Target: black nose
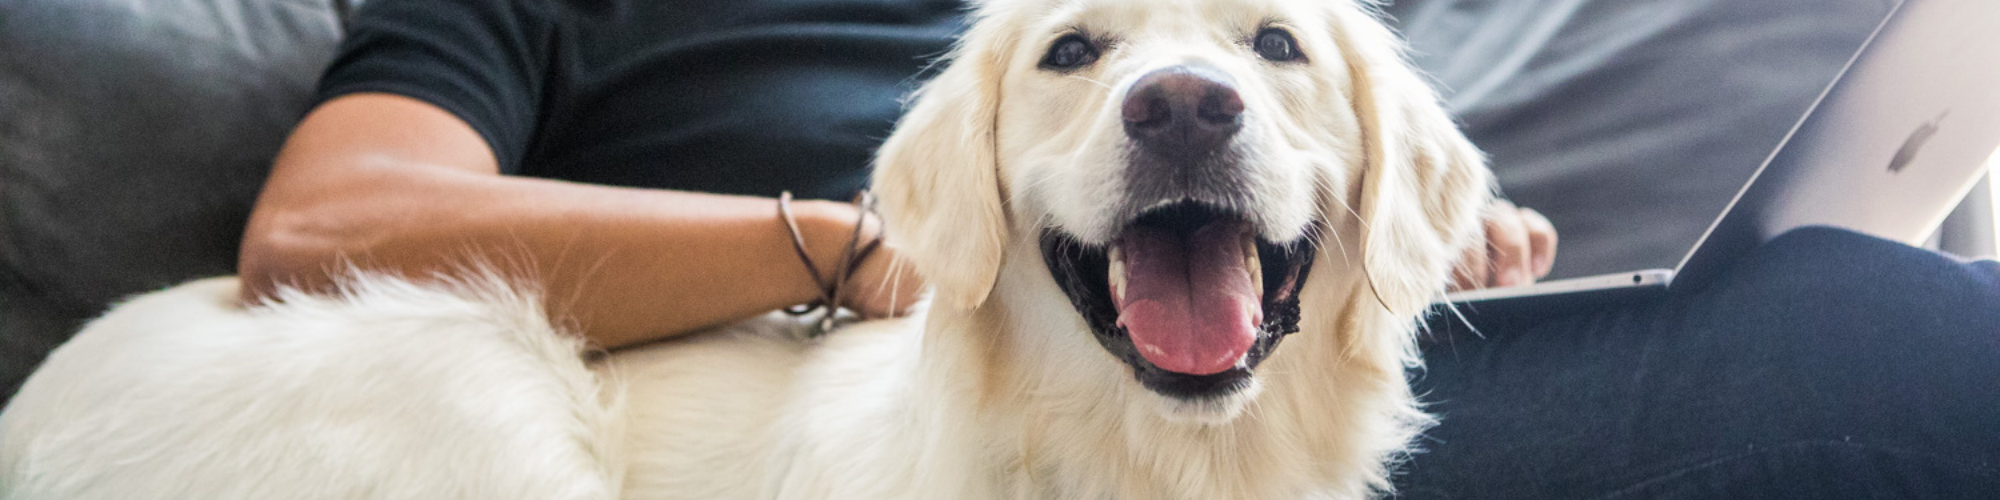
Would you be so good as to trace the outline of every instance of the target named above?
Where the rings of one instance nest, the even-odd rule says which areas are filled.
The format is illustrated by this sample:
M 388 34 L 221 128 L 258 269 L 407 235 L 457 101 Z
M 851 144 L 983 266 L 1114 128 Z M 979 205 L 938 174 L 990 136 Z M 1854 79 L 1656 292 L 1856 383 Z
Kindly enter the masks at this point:
M 1122 116 L 1127 135 L 1141 148 L 1153 153 L 1174 157 L 1207 155 L 1223 147 L 1240 128 L 1244 105 L 1238 93 L 1214 70 L 1184 65 L 1159 69 L 1145 75 L 1133 84 L 1122 106 Z

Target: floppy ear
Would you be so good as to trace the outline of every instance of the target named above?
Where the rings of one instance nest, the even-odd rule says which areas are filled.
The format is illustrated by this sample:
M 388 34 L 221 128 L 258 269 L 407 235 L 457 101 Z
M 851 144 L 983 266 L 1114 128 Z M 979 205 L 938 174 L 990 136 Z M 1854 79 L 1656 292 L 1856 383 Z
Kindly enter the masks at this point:
M 1479 217 L 1494 192 L 1483 154 L 1464 137 L 1439 102 L 1437 95 L 1403 56 L 1401 41 L 1363 7 L 1338 1 L 1332 20 L 1353 83 L 1350 97 L 1364 136 L 1365 158 L 1357 210 L 1364 234 L 1361 244 L 1364 270 L 1379 299 L 1397 316 L 1413 316 L 1439 296 L 1446 284 L 1452 267 L 1467 246 L 1484 243 Z
M 974 13 L 971 28 L 958 42 L 945 70 L 914 93 L 914 102 L 877 155 L 872 183 L 888 228 L 888 237 L 936 289 L 938 296 L 957 307 L 969 309 L 983 303 L 994 284 L 1001 262 L 1008 228 L 996 159 L 994 129 L 1007 45 L 1001 23 L 984 21 L 985 12 Z

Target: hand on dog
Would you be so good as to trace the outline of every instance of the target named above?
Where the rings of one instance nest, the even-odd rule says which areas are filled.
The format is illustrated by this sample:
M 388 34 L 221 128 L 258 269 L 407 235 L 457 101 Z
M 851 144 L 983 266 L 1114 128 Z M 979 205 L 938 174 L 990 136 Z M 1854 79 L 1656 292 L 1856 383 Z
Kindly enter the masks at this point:
M 852 288 L 844 294 L 842 307 L 848 308 L 865 318 L 871 319 L 903 316 L 909 313 L 925 287 L 925 282 L 909 261 L 900 257 L 898 249 L 886 243 L 861 263 L 860 267 L 847 286 Z
M 859 267 L 844 285 L 840 306 L 868 319 L 898 317 L 909 313 L 927 284 L 908 259 L 902 258 L 900 249 L 885 242 L 860 262 Z M 880 216 L 872 215 L 861 218 L 852 204 L 819 202 L 827 209 L 838 213 L 821 220 L 836 221 L 837 230 L 824 233 L 841 240 L 837 242 L 817 243 L 815 247 L 829 249 L 840 248 L 853 233 L 855 220 L 862 220 L 861 241 L 866 242 L 879 238 L 885 228 Z
M 1454 291 L 1527 285 L 1549 274 L 1557 249 L 1557 234 L 1548 219 L 1533 209 L 1517 206 L 1505 200 L 1496 200 L 1487 208 L 1484 218 L 1485 245 L 1468 249 L 1453 272 L 1454 281 L 1450 289 Z

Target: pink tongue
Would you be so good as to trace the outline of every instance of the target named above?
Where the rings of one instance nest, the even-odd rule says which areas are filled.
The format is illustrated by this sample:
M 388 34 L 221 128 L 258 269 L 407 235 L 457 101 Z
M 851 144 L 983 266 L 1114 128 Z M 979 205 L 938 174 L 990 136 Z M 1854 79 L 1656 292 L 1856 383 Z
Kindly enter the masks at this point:
M 1261 324 L 1260 291 L 1253 288 L 1242 245 L 1248 229 L 1240 223 L 1214 222 L 1195 231 L 1184 239 L 1170 230 L 1138 227 L 1127 230 L 1117 243 L 1124 261 L 1126 283 L 1122 296 L 1113 290 L 1119 325 L 1125 328 L 1141 355 L 1155 365 L 1168 371 L 1205 376 L 1231 369 L 1256 340 L 1256 325 Z

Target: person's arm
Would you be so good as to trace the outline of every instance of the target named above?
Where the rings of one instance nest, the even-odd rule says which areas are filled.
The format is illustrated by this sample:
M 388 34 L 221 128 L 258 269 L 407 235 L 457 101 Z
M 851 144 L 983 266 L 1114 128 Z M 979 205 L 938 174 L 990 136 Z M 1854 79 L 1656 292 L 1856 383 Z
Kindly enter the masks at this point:
M 773 199 L 592 185 L 500 175 L 494 153 L 482 137 L 457 116 L 424 101 L 388 94 L 354 94 L 330 100 L 313 110 L 290 136 L 255 207 L 245 235 L 239 267 L 248 301 L 260 299 L 284 284 L 314 290 L 329 288 L 346 264 L 420 278 L 482 260 L 545 288 L 546 304 L 555 318 L 575 320 L 584 335 L 602 346 L 629 345 L 732 321 L 814 299 L 819 295 L 794 251 Z M 872 317 L 892 314 L 912 303 L 922 284 L 886 247 L 866 260 L 850 285 L 848 305 Z M 844 203 L 800 201 L 792 205 L 815 262 L 828 269 L 836 263 L 857 219 L 856 209 Z

